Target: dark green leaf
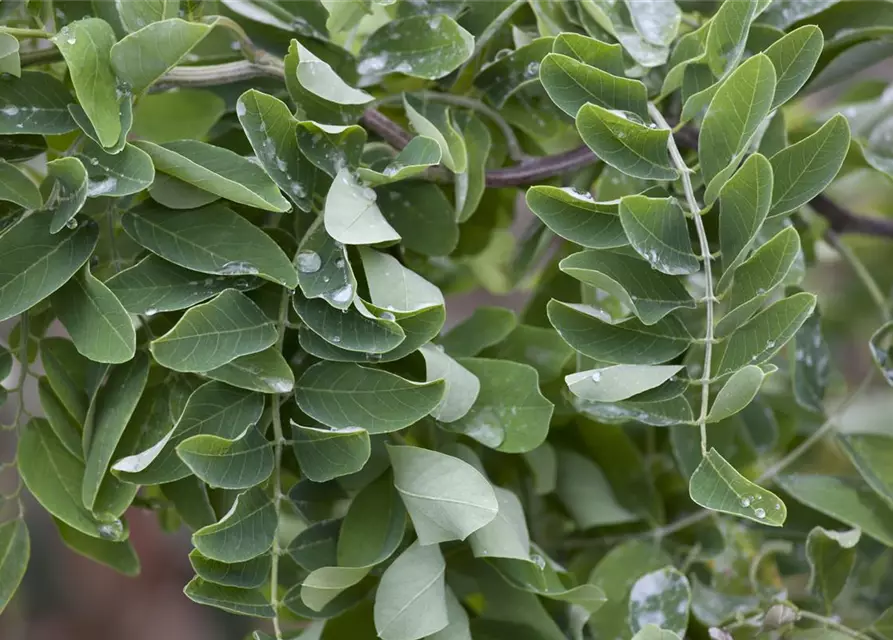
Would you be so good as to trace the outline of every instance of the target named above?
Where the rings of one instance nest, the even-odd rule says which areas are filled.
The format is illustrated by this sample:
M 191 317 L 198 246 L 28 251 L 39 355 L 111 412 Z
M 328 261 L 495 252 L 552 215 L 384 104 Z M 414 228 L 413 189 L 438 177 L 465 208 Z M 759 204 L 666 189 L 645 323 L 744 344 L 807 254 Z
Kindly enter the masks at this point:
M 62 134 L 75 130 L 77 126 L 69 114 L 68 105 L 72 100 L 72 96 L 60 81 L 47 73 L 28 71 L 24 71 L 19 79 L 8 75 L 0 75 L 0 121 L 0 134 L 34 134 L 49 135 Z
M 688 580 L 683 573 L 671 566 L 640 576 L 633 586 L 630 593 L 629 610 L 630 629 L 634 632 L 639 633 L 650 625 L 675 634 L 684 634 L 688 626 L 691 591 Z
M 571 117 L 575 117 L 580 108 L 588 102 L 609 109 L 632 112 L 643 118 L 647 117 L 647 89 L 641 82 L 610 74 L 597 67 L 585 64 L 565 55 L 550 53 L 545 57 L 539 70 L 540 77 L 544 87 L 555 104 Z
M 556 493 L 580 529 L 586 529 L 598 526 L 635 522 L 640 518 L 619 504 L 601 469 L 587 458 L 573 451 L 558 450 L 558 476 Z
M 809 590 L 822 599 L 826 611 L 830 611 L 833 602 L 843 589 L 856 560 L 856 546 L 861 536 L 861 530 L 840 531 L 828 530 L 821 527 L 815 527 L 809 533 L 806 544 L 807 559 L 810 566 Z
M 824 413 L 823 400 L 830 376 L 831 358 L 830 349 L 823 336 L 821 324 L 821 316 L 817 309 L 804 323 L 795 335 L 793 346 L 792 384 L 795 399 L 801 407 L 819 414 Z
M 75 155 L 87 169 L 88 174 L 87 197 L 117 197 L 134 194 L 150 186 L 155 178 L 155 170 L 150 156 L 134 145 L 126 144 L 118 154 L 108 154 L 90 139 Z
M 190 563 L 198 576 L 206 581 L 225 586 L 247 589 L 253 589 L 262 587 L 269 577 L 272 558 L 268 555 L 262 555 L 250 560 L 239 563 L 225 563 L 207 558 L 194 548 L 189 555 Z
M 50 191 L 50 195 L 47 200 L 46 206 L 55 210 L 50 230 L 53 233 L 57 233 L 73 219 L 83 206 L 86 200 L 88 191 L 88 174 L 83 164 L 78 158 L 66 157 L 53 160 L 47 163 L 47 179 L 46 184 Z
M 407 181 L 380 187 L 376 190 L 380 210 L 385 219 L 403 239 L 403 246 L 410 250 L 429 256 L 446 256 L 454 250 L 459 240 L 460 234 L 453 205 L 449 202 L 441 189 L 434 185 L 418 181 Z
M 199 577 L 195 577 L 184 587 L 184 594 L 194 602 L 218 608 L 230 613 L 263 618 L 274 618 L 275 612 L 262 592 L 252 589 L 245 589 L 221 585 L 209 582 Z
M 510 334 L 517 326 L 517 318 L 511 310 L 503 308 L 482 306 L 475 308 L 472 314 L 462 322 L 451 329 L 439 342 L 450 355 L 456 357 L 468 357 L 477 355 L 486 348 L 498 344 Z
M 796 95 L 809 78 L 823 49 L 824 40 L 820 29 L 813 25 L 806 25 L 787 34 L 765 50 L 765 54 L 772 62 L 775 68 L 777 81 L 772 107 L 775 108 L 783 104 Z
M 641 365 L 615 365 L 612 366 L 574 373 L 566 376 L 565 380 L 571 392 L 576 396 L 582 399 L 597 402 L 618 402 L 655 388 L 671 379 L 684 368 L 680 365 L 645 366 Z
M 229 439 L 210 434 L 195 435 L 182 441 L 176 447 L 176 453 L 195 475 L 210 486 L 228 489 L 246 489 L 259 484 L 268 478 L 273 471 L 274 461 L 272 446 L 255 426 L 250 426 L 237 438 Z
M 89 536 L 69 526 L 61 520 L 53 519 L 63 542 L 70 549 L 94 561 L 109 567 L 124 575 L 133 577 L 140 574 L 140 561 L 130 541 L 121 541 L 107 540 Z
M 297 297 L 293 301 L 295 310 L 308 328 L 326 341 L 346 350 L 378 354 L 387 352 L 395 348 L 406 339 L 406 335 L 393 318 L 381 317 L 371 312 L 361 300 L 355 299 L 353 308 L 341 310 L 335 308 L 322 299 L 308 299 Z
M 277 526 L 276 511 L 273 503 L 261 488 L 253 488 L 239 495 L 230 510 L 217 523 L 204 527 L 193 534 L 192 541 L 197 550 L 210 559 L 228 563 L 243 562 L 256 557 L 268 551 L 272 545 Z
M 369 434 L 361 427 L 346 427 L 333 429 L 306 427 L 292 422 L 293 448 L 303 475 L 314 482 L 324 482 L 360 471 L 369 459 L 371 451 Z M 349 564 L 345 566 L 364 566 Z
M 421 135 L 435 140 L 441 148 L 443 164 L 449 169 L 456 173 L 463 173 L 467 170 L 468 154 L 464 139 L 456 127 L 448 106 L 417 99 L 408 94 L 404 94 L 404 107 L 406 111 L 406 116 L 413 128 Z
M 30 538 L 27 526 L 23 519 L 16 519 L 0 525 L 0 613 L 4 610 L 17 590 L 25 574 L 30 556 Z
M 202 373 L 206 377 L 224 382 L 233 386 L 263 393 L 279 394 L 291 392 L 294 386 L 294 374 L 288 363 L 278 349 L 274 346 L 259 352 L 242 356 L 224 365 Z
M 442 379 L 445 384 L 445 391 L 442 400 L 432 412 L 432 417 L 441 422 L 448 423 L 454 422 L 466 416 L 478 399 L 481 389 L 480 379 L 467 368 L 460 364 L 444 352 L 442 347 L 431 345 L 425 345 L 419 350 L 425 360 L 426 372 L 426 381 L 432 381 Z
M 495 106 L 502 107 L 509 98 L 523 88 L 539 80 L 541 63 L 546 55 L 551 52 L 554 38 L 550 37 L 540 37 L 499 57 L 482 68 L 480 72 L 474 79 L 474 83 Z M 557 101 L 560 107 L 565 108 Z
M 708 422 L 718 422 L 732 416 L 741 411 L 755 398 L 761 387 L 765 374 L 760 367 L 753 365 L 747 365 L 732 374 L 720 390 L 711 406 L 707 419 Z
M 541 185 L 532 187 L 527 191 L 526 200 L 529 207 L 551 230 L 560 236 L 583 246 L 593 248 L 613 248 L 628 244 L 617 210 L 617 202 L 596 203 L 590 194 L 569 189 Z
M 353 302 L 356 290 L 356 280 L 350 264 L 345 246 L 331 237 L 326 231 L 322 218 L 317 218 L 302 240 L 295 260 L 300 288 L 306 298 L 321 298 L 337 309 L 347 309 Z
M 4 160 L 0 160 L 0 201 L 12 202 L 26 209 L 36 210 L 41 208 L 43 204 L 43 199 L 37 185 L 24 173 L 15 166 Z
M 885 436 L 872 434 L 843 434 L 838 437 L 843 449 L 863 478 L 873 490 L 893 507 L 893 475 L 885 461 L 893 451 L 893 440 Z
M 655 270 L 670 275 L 684 275 L 696 272 L 700 269 L 698 259 L 692 251 L 684 212 L 678 202 L 673 198 L 650 198 L 643 196 L 627 196 L 621 199 L 619 211 L 622 224 L 631 245 Z

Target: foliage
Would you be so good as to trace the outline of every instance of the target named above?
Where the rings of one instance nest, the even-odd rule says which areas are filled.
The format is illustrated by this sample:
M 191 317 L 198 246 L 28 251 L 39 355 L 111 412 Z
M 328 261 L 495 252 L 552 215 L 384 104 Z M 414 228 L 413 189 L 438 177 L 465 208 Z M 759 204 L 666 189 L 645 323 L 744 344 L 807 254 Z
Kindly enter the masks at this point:
M 10 600 L 26 570 L 30 547 L 20 489 L 50 513 L 68 547 L 129 576 L 140 571 L 127 526 L 127 509 L 153 509 L 165 530 L 191 529 L 194 576 L 184 593 L 197 603 L 264 620 L 253 638 L 599 638 L 764 637 L 891 637 L 888 566 L 893 542 L 893 443 L 890 432 L 831 436 L 839 416 L 828 412 L 832 365 L 810 272 L 829 245 L 854 267 L 887 321 L 887 297 L 840 236 L 853 231 L 893 236 L 887 221 L 852 214 L 823 193 L 853 175 L 892 173 L 888 97 L 872 89 L 852 93 L 849 107 L 813 114 L 801 99 L 890 54 L 893 3 L 839 1 L 463 0 L 138 0 L 88 3 L 53 0 L 0 6 L 0 318 L 14 325 L 0 368 L 13 382 L 19 489 L 4 501 L 18 508 L 0 524 L 0 611 Z M 453 294 L 525 292 L 523 311 L 482 306 L 445 331 Z M 884 324 L 864 349 L 891 382 L 891 324 Z M 42 411 L 33 417 L 24 405 L 25 387 L 36 381 Z

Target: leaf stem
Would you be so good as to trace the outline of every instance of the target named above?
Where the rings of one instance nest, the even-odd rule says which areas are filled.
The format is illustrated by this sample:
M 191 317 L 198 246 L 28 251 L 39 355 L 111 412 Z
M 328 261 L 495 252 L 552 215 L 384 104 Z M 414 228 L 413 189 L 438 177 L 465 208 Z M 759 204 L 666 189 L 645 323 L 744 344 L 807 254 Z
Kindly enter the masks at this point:
M 704 363 L 701 378 L 701 405 L 697 422 L 700 432 L 700 442 L 702 457 L 707 455 L 707 437 L 706 426 L 709 403 L 709 396 L 714 338 L 714 299 L 711 259 L 711 254 L 701 214 L 701 208 L 696 199 L 690 177 L 690 171 L 680 153 L 669 125 L 657 107 L 649 102 L 649 114 L 660 128 L 670 131 L 668 146 L 672 161 L 680 173 L 684 192 L 688 207 L 694 219 L 700 246 L 701 257 L 704 262 L 705 288 L 706 334 L 704 340 Z
M 829 627 L 858 640 L 871 640 L 870 636 L 866 635 L 832 619 L 806 610 L 798 610 L 798 619 L 807 619 Z
M 867 290 L 870 296 L 878 308 L 884 322 L 889 322 L 891 318 L 890 307 L 881 289 L 861 259 L 844 243 L 836 232 L 830 230 L 825 233 L 826 239 L 838 253 L 849 265 Z
M 32 38 L 51 39 L 55 35 L 39 29 L 4 27 L 0 26 L 0 33 L 4 33 L 19 38 Z

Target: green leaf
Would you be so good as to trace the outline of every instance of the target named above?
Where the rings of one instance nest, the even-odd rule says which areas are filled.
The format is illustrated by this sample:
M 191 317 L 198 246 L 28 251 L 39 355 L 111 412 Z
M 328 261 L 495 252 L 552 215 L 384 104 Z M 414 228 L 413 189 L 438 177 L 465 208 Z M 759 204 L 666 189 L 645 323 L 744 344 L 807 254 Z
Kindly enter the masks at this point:
M 652 129 L 629 118 L 621 112 L 610 111 L 594 104 L 587 104 L 580 108 L 576 116 L 577 128 L 584 142 L 594 153 L 606 163 L 624 173 L 634 177 L 651 180 L 675 180 L 678 176 L 677 171 L 670 164 L 667 147 L 669 132 L 661 129 Z
M 232 276 L 256 275 L 291 289 L 297 287 L 298 281 L 295 267 L 275 242 L 259 229 L 225 206 L 215 204 L 187 211 L 173 211 L 150 205 L 144 205 L 126 212 L 122 218 L 122 227 L 138 243 L 164 259 L 191 270 L 213 275 Z
M 795 335 L 792 353 L 792 385 L 795 399 L 798 405 L 817 414 L 824 414 L 823 400 L 830 376 L 831 360 L 830 349 L 823 336 L 821 324 L 821 316 L 818 309 L 807 319 Z
M 249 390 L 273 394 L 290 393 L 294 386 L 294 375 L 291 368 L 281 353 L 275 346 L 259 352 L 242 356 L 222 366 L 203 373 L 206 377 L 224 382 L 233 386 Z
M 893 385 L 893 346 L 890 339 L 893 334 L 893 322 L 887 322 L 874 332 L 869 342 L 869 348 L 875 364 L 884 377 L 888 384 Z
M 551 52 L 554 38 L 550 37 L 541 37 L 497 57 L 483 67 L 474 79 L 474 84 L 483 91 L 488 100 L 498 108 L 502 108 L 510 97 L 539 80 L 541 63 L 546 55 Z
M 15 37 L 3 32 L 0 36 L 0 73 L 7 74 L 17 77 L 21 77 L 21 66 L 19 52 L 19 42 Z
M 304 211 L 311 211 L 312 194 L 316 171 L 310 162 L 299 153 L 296 135 L 296 122 L 286 104 L 272 96 L 251 89 L 240 96 L 236 105 L 236 113 L 255 154 L 266 172 L 297 207 Z
M 777 81 L 772 108 L 776 108 L 794 97 L 810 77 L 822 52 L 824 41 L 821 30 L 816 25 L 805 25 L 785 35 L 764 51 L 765 55 L 771 60 L 775 68 Z
M 370 0 L 348 0 L 341 2 L 333 2 L 325 0 L 324 4 L 329 14 L 326 24 L 327 29 L 332 33 L 345 32 L 349 31 L 357 26 L 363 17 L 371 13 L 371 4 Z M 287 28 L 291 28 L 291 25 L 286 25 Z
M 456 174 L 464 173 L 467 169 L 468 155 L 466 144 L 462 136 L 456 128 L 451 116 L 450 108 L 443 105 L 429 103 L 418 99 L 408 94 L 404 94 L 403 102 L 407 118 L 413 129 L 421 135 L 435 140 L 441 148 L 443 164 Z
M 121 125 L 118 107 L 117 82 L 111 63 L 110 54 L 116 39 L 113 30 L 109 24 L 99 18 L 85 18 L 64 26 L 52 40 L 65 59 L 78 102 L 91 122 L 103 147 L 113 147 L 121 136 Z
M 439 403 L 444 393 L 445 384 L 441 381 L 426 383 L 416 383 L 383 370 L 367 368 L 356 365 L 331 362 L 320 362 L 307 369 L 296 384 L 296 401 L 304 412 L 324 424 L 337 429 L 360 426 L 371 434 L 392 432 L 411 425 L 432 411 Z
M 461 128 L 460 132 L 465 140 L 468 159 L 467 171 L 456 176 L 455 200 L 456 218 L 458 222 L 465 222 L 477 211 L 486 191 L 486 173 L 493 141 L 488 127 L 477 117 L 468 112 L 459 115 L 458 122 Z
M 30 536 L 25 522 L 21 519 L 15 519 L 0 525 L 0 613 L 4 610 L 17 590 L 25 574 L 30 556 Z
M 298 81 L 302 87 L 314 95 L 326 101 L 340 105 L 362 105 L 372 101 L 373 97 L 364 91 L 353 88 L 343 81 L 332 68 L 329 64 L 319 58 L 299 43 L 296 48 L 298 61 L 295 73 Z
M 528 561 L 530 557 L 530 541 L 523 507 L 519 499 L 512 491 L 494 486 L 493 488 L 498 504 L 497 517 L 487 524 L 470 535 L 469 542 L 475 557 L 496 558 L 511 558 Z
M 32 214 L 19 221 L 0 235 L 0 254 L 4 257 L 0 271 L 0 321 L 8 319 L 32 307 L 64 285 L 90 257 L 98 241 L 98 229 L 95 223 L 87 223 L 74 230 L 66 229 L 52 235 L 49 229 L 53 213 L 47 211 Z
M 450 423 L 459 420 L 469 412 L 478 398 L 481 388 L 481 383 L 479 377 L 444 352 L 443 348 L 428 344 L 421 347 L 420 351 L 425 361 L 427 382 L 443 379 L 445 386 L 444 397 L 431 414 L 433 418 L 444 423 Z
M 51 233 L 57 233 L 73 219 L 83 206 L 86 200 L 88 191 L 88 174 L 83 164 L 79 159 L 71 157 L 64 157 L 47 162 L 47 179 L 45 183 L 50 193 L 45 207 L 54 209 L 53 219 L 50 228 Z
M 428 167 L 439 164 L 442 157 L 442 151 L 436 140 L 423 136 L 416 136 L 385 166 L 380 171 L 362 167 L 358 169 L 358 176 L 371 186 L 376 186 L 407 179 L 423 173 Z
M 553 300 L 547 306 L 549 321 L 567 343 L 580 353 L 600 361 L 619 364 L 661 364 L 676 357 L 687 349 L 691 340 L 683 325 L 671 315 L 651 325 L 645 325 L 636 319 L 630 319 L 615 323 L 603 316 L 594 308 L 581 305 L 573 305 Z
M 111 64 L 119 80 L 125 83 L 136 94 L 141 94 L 180 62 L 212 29 L 212 25 L 195 22 L 187 22 L 178 18 L 172 18 L 151 23 L 128 35 L 111 47 L 110 56 Z
M 139 576 L 140 571 L 140 561 L 130 541 L 118 541 L 101 539 L 89 536 L 69 526 L 61 520 L 53 519 L 64 544 L 70 549 L 94 561 L 109 567 L 122 574 L 131 577 Z
M 191 137 L 203 140 L 207 139 L 212 128 L 222 117 L 226 109 L 225 101 L 216 94 L 207 90 L 182 87 L 177 90 L 160 93 L 149 93 L 141 96 L 134 108 L 134 118 L 132 133 L 135 137 L 160 144 Z M 157 185 L 153 185 L 154 192 Z
M 255 426 L 250 426 L 237 438 L 229 439 L 210 434 L 196 435 L 182 441 L 176 447 L 176 453 L 195 475 L 210 486 L 228 489 L 246 489 L 259 484 L 268 478 L 272 472 L 274 463 L 272 446 Z
M 72 96 L 61 81 L 46 73 L 31 71 L 23 71 L 20 79 L 9 75 L 0 75 L 0 121 L 0 134 L 29 134 L 52 135 L 68 133 L 78 128 L 68 110 L 68 105 L 72 100 Z
M 315 611 L 320 612 L 338 596 L 361 581 L 370 571 L 370 567 L 352 567 L 330 566 L 316 569 L 305 578 L 301 586 L 301 599 L 306 606 Z
M 27 135 L 11 136 L 8 135 L 4 136 L 0 136 L 0 157 L 10 162 L 22 162 L 27 161 L 39 156 L 47 151 L 47 145 L 45 140 L 42 136 L 34 135 Z M 0 83 L 2 83 L 2 76 L 0 76 Z
M 771 61 L 763 54 L 758 54 L 741 65 L 723 82 L 712 99 L 704 117 L 699 138 L 698 149 L 702 175 L 707 188 L 706 200 L 708 204 L 714 199 L 737 165 L 759 127 L 771 110 L 776 81 L 775 71 Z
M 491 448 L 507 453 L 521 453 L 533 450 L 545 440 L 554 407 L 539 391 L 537 372 L 530 366 L 509 361 L 480 358 L 461 358 L 459 364 L 480 380 L 480 392 L 470 410 L 462 417 L 449 423 L 448 429 L 468 436 Z
M 297 40 L 292 40 L 284 60 L 284 70 L 286 85 L 293 102 L 299 106 L 297 117 L 302 120 L 312 120 L 316 122 L 340 125 L 352 124 L 361 116 L 365 103 L 358 103 L 362 95 L 368 95 L 351 87 L 327 64 L 299 44 Z M 330 101 L 314 92 L 318 91 L 324 95 L 345 95 L 350 103 L 344 104 Z M 298 68 L 303 61 L 302 78 L 298 78 Z M 306 81 L 309 85 L 305 87 L 302 81 Z
M 588 102 L 605 108 L 635 113 L 642 118 L 647 117 L 647 91 L 645 85 L 638 81 L 613 75 L 595 66 L 591 66 L 578 61 L 574 58 L 556 53 L 550 53 L 544 58 L 539 70 L 539 76 L 546 91 L 554 103 L 571 117 L 575 117 L 580 108 Z
M 632 247 L 657 271 L 670 275 L 684 275 L 696 272 L 701 268 L 698 259 L 692 251 L 684 212 L 675 198 L 650 198 L 643 196 L 626 196 L 620 200 L 619 217 Z
M 240 494 L 236 499 L 232 507 L 217 523 L 204 527 L 193 534 L 192 541 L 197 550 L 210 559 L 228 563 L 243 562 L 256 557 L 268 551 L 272 545 L 277 526 L 276 511 L 273 503 L 261 488 L 256 487 Z
M 485 349 L 481 355 L 487 358 L 510 361 L 531 366 L 537 371 L 541 385 L 550 382 L 559 377 L 573 354 L 573 350 L 556 332 L 549 328 L 521 325 L 514 329 L 508 337 L 496 346 Z
M 373 190 L 358 183 L 348 169 L 340 169 L 326 197 L 324 216 L 326 233 L 336 241 L 349 245 L 363 245 L 400 240 L 400 236 L 387 221 L 376 203 L 377 195 Z
M 629 511 L 618 503 L 613 491 L 598 466 L 589 459 L 575 452 L 567 450 L 558 450 L 558 474 L 556 494 L 581 530 L 597 526 L 610 525 L 639 521 L 639 516 Z
M 621 77 L 625 75 L 625 66 L 622 47 L 618 44 L 611 44 L 573 32 L 559 34 L 554 40 L 553 52 L 574 58 L 586 64 L 603 70 L 613 75 Z
M 815 296 L 809 293 L 801 292 L 779 301 L 770 306 L 730 334 L 719 344 L 714 356 L 716 363 L 713 368 L 714 376 L 720 376 L 734 372 L 748 364 L 761 364 L 769 360 L 791 339 L 813 311 L 816 303 Z
M 559 264 L 560 270 L 574 278 L 608 293 L 618 299 L 646 324 L 653 324 L 678 308 L 694 308 L 696 304 L 678 278 L 667 276 L 651 268 L 646 262 L 620 253 L 590 250 L 577 253 L 563 259 Z
M 209 302 L 191 307 L 170 331 L 151 342 L 150 349 L 157 362 L 170 369 L 186 372 L 203 372 L 222 366 L 241 356 L 262 351 L 276 342 L 277 332 L 274 323 L 246 295 L 231 289 L 227 289 Z
M 883 435 L 867 434 L 842 434 L 837 436 L 842 448 L 867 484 L 883 499 L 893 507 L 893 477 L 886 462 L 887 458 L 893 451 L 893 440 Z
M 633 638 L 633 640 L 681 640 L 679 635 L 671 631 L 660 629 L 657 625 L 647 624 L 639 630 Z
M 540 185 L 532 187 L 527 191 L 526 198 L 527 205 L 553 232 L 562 237 L 585 247 L 602 249 L 623 246 L 628 244 L 620 219 L 616 214 L 617 208 L 614 202 L 596 203 L 590 194 L 551 186 Z
M 828 515 L 850 526 L 861 529 L 863 533 L 887 546 L 893 546 L 893 511 L 888 504 L 860 478 L 812 474 L 790 474 L 777 478 L 780 487 L 798 501 L 821 513 Z
M 395 348 L 405 340 L 406 334 L 394 320 L 377 316 L 371 312 L 361 300 L 355 298 L 353 308 L 340 310 L 335 308 L 322 299 L 309 299 L 297 297 L 293 301 L 294 308 L 306 327 L 328 342 L 345 350 L 378 354 L 387 352 Z
M 51 387 L 47 378 L 40 378 L 38 384 L 38 390 L 41 407 L 50 426 L 66 450 L 79 459 L 83 460 L 83 449 L 81 435 L 83 428 L 68 411 Z M 42 357 L 47 357 L 45 352 Z
M 150 186 L 155 178 L 155 170 L 150 156 L 134 145 L 126 144 L 118 154 L 108 154 L 91 140 L 88 140 L 75 155 L 87 169 L 89 179 L 87 187 L 87 197 L 117 197 L 134 194 Z
M 322 298 L 336 309 L 347 309 L 353 302 L 357 286 L 356 280 L 349 260 L 346 247 L 332 238 L 327 232 L 320 216 L 311 226 L 301 241 L 295 261 L 298 273 L 298 280 L 301 290 L 306 298 Z
M 225 586 L 247 589 L 254 589 L 262 587 L 269 577 L 271 565 L 271 555 L 265 555 L 240 563 L 225 563 L 210 559 L 202 555 L 197 549 L 193 549 L 189 555 L 190 562 L 197 575 L 205 581 Z
M 655 388 L 670 380 L 684 368 L 680 365 L 645 366 L 637 365 L 616 365 L 612 366 L 574 373 L 565 377 L 566 384 L 574 395 L 585 400 L 601 402 L 618 402 Z
M 175 0 L 142 0 L 141 2 L 131 3 L 120 2 L 116 4 L 122 25 L 129 31 L 133 32 L 150 23 L 170 18 L 176 15 L 179 3 Z
M 406 507 L 418 536 L 419 544 L 428 545 L 451 540 L 463 540 L 495 519 L 498 512 L 498 502 L 493 489 L 487 479 L 471 465 L 455 457 L 426 449 L 407 446 L 387 446 L 394 474 L 394 484 Z
M 84 477 L 84 463 L 66 450 L 45 420 L 37 418 L 28 422 L 23 429 L 19 440 L 17 456 L 19 472 L 28 490 L 42 507 L 56 518 L 87 535 L 112 540 L 122 540 L 127 538 L 127 531 L 120 519 L 102 523 L 84 507 L 79 490 Z
M 261 591 L 252 589 L 244 589 L 216 584 L 205 580 L 199 577 L 195 577 L 184 587 L 184 594 L 196 603 L 214 607 L 231 613 L 262 618 L 274 618 L 275 614 L 265 595 Z
M 373 305 L 379 308 L 398 314 L 415 313 L 427 308 L 444 305 L 444 299 L 440 289 L 413 271 L 405 267 L 394 257 L 386 253 L 362 247 L 360 253 Z
M 692 595 L 688 580 L 685 575 L 671 565 L 642 576 L 637 580 L 630 591 L 629 610 L 630 629 L 636 634 L 649 625 L 653 625 L 678 635 L 684 635 L 688 626 Z
M 116 478 L 108 476 L 109 465 L 146 385 L 149 371 L 149 358 L 143 352 L 132 360 L 111 368 L 106 385 L 99 390 L 91 406 L 92 422 L 89 417 L 84 433 L 84 449 L 87 454 L 82 489 L 82 499 L 85 506 L 100 515 L 106 512 L 118 517 L 127 508 L 136 491 L 136 487 L 119 483 Z
M 328 175 L 334 178 L 342 168 L 356 168 L 360 163 L 367 137 L 366 130 L 357 125 L 346 126 L 321 124 L 313 121 L 299 121 L 296 128 L 297 142 L 301 152 L 311 163 Z
M 415 77 L 430 80 L 436 80 L 449 74 L 470 58 L 474 50 L 474 37 L 448 16 L 438 14 L 430 17 L 419 15 L 393 20 L 387 23 L 372 34 L 360 50 L 357 71 L 364 75 L 396 72 Z
M 746 42 L 750 24 L 757 14 L 757 7 L 759 3 L 755 0 L 748 0 L 741 2 L 722 3 L 711 21 L 705 42 L 706 60 L 713 74 L 718 77 L 722 77 L 735 68 L 743 53 Z
M 429 636 L 445 628 L 449 623 L 444 579 L 446 566 L 438 546 L 422 546 L 418 540 L 403 552 L 383 574 L 376 593 L 374 608 L 374 620 L 376 632 L 382 640 L 409 640 Z
M 468 357 L 477 355 L 486 348 L 498 344 L 508 336 L 517 326 L 517 319 L 514 313 L 509 309 L 498 307 L 479 306 L 475 308 L 471 315 L 453 328 L 439 340 L 447 353 L 454 357 Z
M 626 4 L 635 30 L 648 42 L 657 45 L 669 45 L 676 37 L 682 18 L 682 13 L 675 1 L 649 0 L 642 1 L 626 0 Z
M 337 544 L 337 562 L 339 566 L 358 567 L 380 564 L 392 555 L 400 545 L 405 533 L 406 511 L 397 491 L 393 485 L 393 479 L 390 474 L 383 474 L 359 492 L 352 502 L 342 523 Z
M 856 546 L 861 536 L 861 532 L 858 528 L 847 531 L 837 531 L 814 527 L 809 533 L 806 544 L 807 559 L 810 567 L 809 590 L 818 596 L 825 605 L 825 610 L 830 612 L 833 602 L 843 589 L 849 577 L 856 560 Z
M 121 131 L 117 141 L 104 149 L 110 154 L 116 154 L 121 152 L 126 144 L 133 122 L 133 99 L 130 91 L 125 84 L 116 90 Z M 102 147 L 99 135 L 83 109 L 78 104 L 70 104 L 69 109 L 74 120 L 85 135 L 99 146 Z
M 0 201 L 12 202 L 26 209 L 34 210 L 42 208 L 43 199 L 37 186 L 28 176 L 13 165 L 4 160 L 0 160 Z
M 360 427 L 346 427 L 331 429 L 302 426 L 292 421 L 293 445 L 294 453 L 302 472 L 303 476 L 315 482 L 324 482 L 360 471 L 369 459 L 371 451 L 371 445 L 368 432 Z
M 766 373 L 759 367 L 754 365 L 747 365 L 733 373 L 720 390 L 711 406 L 710 411 L 707 417 L 707 422 L 718 422 L 730 417 L 743 410 L 756 396 L 759 391 Z
M 54 311 L 68 332 L 79 352 L 94 362 L 117 363 L 128 361 L 135 355 L 136 335 L 129 315 L 112 291 L 91 274 L 89 266 L 85 266 L 53 295 L 51 299 Z
M 769 216 L 777 216 L 795 210 L 823 191 L 837 174 L 844 161 L 850 142 L 850 131 L 846 118 L 838 114 L 830 119 L 815 133 L 780 151 L 770 158 L 773 170 L 774 180 L 772 203 Z
M 89 403 L 87 393 L 94 388 L 104 373 L 104 367 L 92 363 L 78 353 L 72 342 L 62 338 L 44 338 L 40 343 L 41 360 L 51 387 L 66 409 L 80 426 L 84 425 Z
M 460 238 L 460 231 L 456 221 L 456 213 L 453 206 L 440 188 L 435 185 L 419 181 L 407 181 L 377 188 L 378 205 L 385 219 L 403 239 L 402 243 L 405 248 L 429 256 L 446 256 L 453 252 Z M 421 135 L 412 140 L 422 140 Z
M 190 530 L 194 531 L 215 522 L 217 517 L 212 507 L 206 485 L 192 475 L 180 480 L 164 484 L 160 488 L 162 493 L 170 502 L 175 511 Z
M 703 458 L 691 478 L 689 487 L 692 500 L 707 509 L 740 516 L 760 523 L 779 527 L 783 525 L 787 514 L 786 506 L 776 495 L 752 483 L 734 469 L 715 449 L 711 448 Z
M 157 484 L 173 482 L 190 475 L 190 470 L 175 453 L 175 446 L 189 437 L 202 434 L 215 435 L 222 438 L 234 439 L 244 432 L 248 427 L 257 423 L 263 410 L 264 400 L 263 396 L 217 382 L 209 382 L 196 389 L 189 397 L 181 415 L 175 418 L 174 426 L 144 450 L 116 461 L 112 468 L 119 477 L 135 484 Z
M 771 203 L 773 179 L 772 168 L 766 158 L 759 154 L 754 154 L 747 159 L 741 167 L 723 187 L 719 195 L 720 212 L 719 219 L 719 233 L 723 270 L 723 274 L 716 291 L 725 291 L 731 283 L 731 278 L 735 271 L 746 258 L 768 213 Z

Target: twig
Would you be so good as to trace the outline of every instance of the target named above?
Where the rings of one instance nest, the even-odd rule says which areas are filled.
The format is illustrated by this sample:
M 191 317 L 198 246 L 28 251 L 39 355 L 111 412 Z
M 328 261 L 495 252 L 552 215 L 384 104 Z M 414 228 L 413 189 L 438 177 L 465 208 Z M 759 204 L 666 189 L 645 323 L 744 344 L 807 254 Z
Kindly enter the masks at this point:
M 849 265 L 866 288 L 870 296 L 878 308 L 884 322 L 889 322 L 891 318 L 889 303 L 876 281 L 860 259 L 855 254 L 841 239 L 836 231 L 829 230 L 825 235 L 826 239 Z
M 817 213 L 829 222 L 830 230 L 837 234 L 858 234 L 874 236 L 893 237 L 893 220 L 855 214 L 839 205 L 823 194 L 817 196 L 810 201 L 809 206 Z
M 808 619 L 836 630 L 846 635 L 859 640 L 871 640 L 871 637 L 853 629 L 831 618 L 823 616 L 804 610 L 799 610 L 797 613 L 798 619 Z

